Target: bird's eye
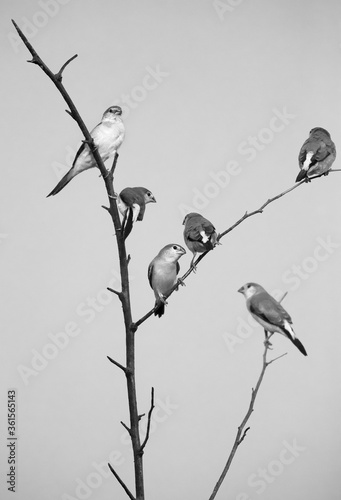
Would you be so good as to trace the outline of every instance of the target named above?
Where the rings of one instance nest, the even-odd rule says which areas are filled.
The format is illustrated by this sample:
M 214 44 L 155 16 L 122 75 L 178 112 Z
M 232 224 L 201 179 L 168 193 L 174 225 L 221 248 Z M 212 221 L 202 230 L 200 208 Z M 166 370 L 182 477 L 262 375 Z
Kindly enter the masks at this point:
M 151 196 L 152 195 L 151 192 L 147 192 L 147 196 Z
M 177 245 L 173 245 L 173 249 L 176 250 L 178 249 Z

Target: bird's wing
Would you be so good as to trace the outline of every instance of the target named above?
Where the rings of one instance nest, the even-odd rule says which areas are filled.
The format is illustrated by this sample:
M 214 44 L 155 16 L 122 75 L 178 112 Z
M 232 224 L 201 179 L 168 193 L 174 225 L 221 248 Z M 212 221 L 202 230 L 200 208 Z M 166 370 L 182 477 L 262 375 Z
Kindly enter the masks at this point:
M 87 145 L 84 141 L 81 146 L 79 148 L 76 154 L 73 162 L 72 167 L 75 165 L 77 160 L 81 154 L 85 149 Z
M 208 220 L 204 219 L 196 222 L 194 221 L 189 223 L 186 229 L 186 237 L 191 241 L 202 241 L 203 237 L 201 233 L 203 230 L 209 236 L 214 233 L 215 229 L 213 225 L 212 225 Z
M 154 266 L 154 260 L 149 264 L 148 271 L 148 278 L 151 288 L 153 288 L 152 283 L 153 272 Z
M 178 261 L 176 263 L 176 275 L 178 275 L 180 270 L 180 265 Z
M 123 201 L 127 206 L 131 206 L 135 203 L 137 203 L 140 205 L 143 200 L 143 196 L 135 190 L 132 188 L 124 188 L 120 194 L 120 196 Z
M 289 315 L 281 305 L 267 293 L 261 293 L 254 296 L 250 303 L 250 312 L 261 318 L 271 324 L 278 326 L 283 326 L 283 321 L 286 320 L 290 323 L 292 323 L 291 317 Z
M 305 162 L 307 154 L 307 152 L 309 149 L 310 139 L 307 139 L 303 144 L 301 148 L 299 153 L 299 157 L 298 157 L 300 165 L 303 165 L 304 161 Z

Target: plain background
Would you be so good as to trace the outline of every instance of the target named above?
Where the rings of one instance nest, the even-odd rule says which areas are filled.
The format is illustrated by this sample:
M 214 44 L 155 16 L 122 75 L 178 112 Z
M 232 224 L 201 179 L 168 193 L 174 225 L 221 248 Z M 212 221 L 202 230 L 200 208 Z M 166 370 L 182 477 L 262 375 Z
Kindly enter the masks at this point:
M 104 467 L 99 473 L 95 465 L 117 460 L 117 470 L 133 490 L 131 453 L 120 420 L 128 421 L 125 376 L 105 359 L 107 354 L 124 363 L 124 335 L 121 308 L 116 297 L 105 292 L 107 285 L 119 288 L 117 252 L 110 218 L 100 206 L 107 202 L 103 182 L 95 169 L 76 177 L 57 197 L 45 199 L 71 161 L 83 136 L 65 111 L 66 104 L 39 67 L 24 62 L 31 56 L 17 39 L 10 18 L 30 32 L 31 43 L 55 73 L 71 55 L 80 55 L 65 71 L 63 81 L 90 130 L 97 124 L 108 105 L 125 105 L 126 140 L 121 148 L 114 189 L 142 185 L 153 191 L 158 204 L 148 206 L 144 222 L 136 224 L 127 242 L 131 276 L 133 316 L 136 321 L 153 306 L 154 297 L 147 280 L 147 265 L 166 243 L 183 243 L 182 220 L 187 209 L 201 212 L 222 232 L 249 211 L 293 185 L 298 171 L 297 154 L 310 129 L 319 125 L 329 130 L 337 148 L 340 143 L 340 47 L 340 2 L 260 0 L 182 1 L 50 1 L 1 2 L 0 12 L 2 71 L 2 165 L 0 235 L 1 273 L 1 431 L 1 499 L 38 500 L 81 498 L 126 498 L 122 489 Z M 279 334 L 273 340 L 273 355 L 289 354 L 269 367 L 250 422 L 251 428 L 216 499 L 241 500 L 260 498 L 266 500 L 339 499 L 340 443 L 340 369 L 341 173 L 337 172 L 299 188 L 281 198 L 225 236 L 221 245 L 206 257 L 178 293 L 172 294 L 164 318 L 151 318 L 137 332 L 137 381 L 140 413 L 148 412 L 151 386 L 155 387 L 158 408 L 145 455 L 146 499 L 208 499 L 225 462 L 261 368 L 264 335 L 261 327 L 250 327 L 243 297 L 236 290 L 247 281 L 259 282 L 270 292 L 289 292 L 283 303 L 293 318 L 295 331 L 309 353 L 307 358 Z M 7 492 L 6 397 L 9 388 L 17 389 L 17 493 Z M 52 337 L 68 328 L 75 336 L 58 335 L 63 348 L 51 347 Z M 34 369 L 34 357 L 44 352 L 51 357 Z M 181 273 L 188 269 L 191 256 L 189 252 L 181 260 Z M 285 442 L 298 447 L 295 453 L 285 452 Z M 276 112 L 289 115 L 284 121 L 275 120 Z M 226 176 L 234 161 L 234 175 Z

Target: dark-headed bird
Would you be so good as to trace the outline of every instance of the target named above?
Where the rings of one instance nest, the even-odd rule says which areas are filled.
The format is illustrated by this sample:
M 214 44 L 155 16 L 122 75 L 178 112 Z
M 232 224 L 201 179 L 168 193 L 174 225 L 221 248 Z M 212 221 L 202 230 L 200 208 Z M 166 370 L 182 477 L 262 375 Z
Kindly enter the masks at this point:
M 266 333 L 266 342 L 269 343 L 268 340 L 273 333 L 277 332 L 288 338 L 300 351 L 303 355 L 307 355 L 305 348 L 296 336 L 292 326 L 292 321 L 290 316 L 278 301 L 277 302 L 261 285 L 254 283 L 247 283 L 238 290 L 238 292 L 242 293 L 246 299 L 246 304 L 247 308 L 253 317 L 270 335 L 269 338 Z
M 119 210 L 123 217 L 122 228 L 125 240 L 128 237 L 132 229 L 133 225 L 136 221 L 142 221 L 145 214 L 146 204 L 151 203 L 156 203 L 156 200 L 151 191 L 143 187 L 132 187 L 134 188 L 127 187 L 121 191 L 118 197 L 117 204 Z
M 178 274 L 180 269 L 179 260 L 181 256 L 185 254 L 186 250 L 182 246 L 175 244 L 168 244 L 160 250 L 158 254 L 149 265 L 148 270 L 148 277 L 150 285 L 153 290 L 156 299 L 154 315 L 160 317 L 165 313 L 166 297 L 176 283 Z
M 216 245 L 218 236 L 212 223 L 199 214 L 197 213 L 189 213 L 184 217 L 183 225 L 185 225 L 184 232 L 184 240 L 186 245 L 193 254 L 193 257 L 191 263 L 191 267 L 195 270 L 194 262 L 197 253 L 202 253 L 213 249 Z
M 336 157 L 336 149 L 334 144 L 328 131 L 320 127 L 311 129 L 309 137 L 304 143 L 300 150 L 298 159 L 300 171 L 296 179 L 296 183 L 304 179 L 309 179 L 309 177 L 316 175 L 323 174 L 327 175 Z
M 111 106 L 104 113 L 101 121 L 90 133 L 99 154 L 104 162 L 116 153 L 117 149 L 122 145 L 125 133 L 125 128 L 121 117 L 122 109 L 118 106 Z M 47 197 L 57 195 L 75 176 L 84 171 L 97 166 L 96 162 L 87 143 L 83 142 L 76 155 L 71 168 L 64 176 L 50 193 Z

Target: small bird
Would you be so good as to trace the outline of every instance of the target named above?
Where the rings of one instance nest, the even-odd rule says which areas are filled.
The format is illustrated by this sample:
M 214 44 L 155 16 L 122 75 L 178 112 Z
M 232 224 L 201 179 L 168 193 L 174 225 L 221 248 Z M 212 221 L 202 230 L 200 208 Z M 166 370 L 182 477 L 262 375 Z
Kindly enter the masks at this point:
M 101 157 L 104 162 L 115 153 L 122 143 L 125 135 L 125 128 L 121 118 L 122 110 L 119 106 L 110 106 L 104 113 L 101 121 L 90 133 Z M 87 143 L 83 142 L 76 155 L 71 168 L 64 176 L 55 187 L 47 196 L 55 195 L 61 191 L 76 175 L 86 170 L 97 166 L 89 147 Z
M 147 204 L 150 203 L 156 203 L 156 200 L 151 191 L 143 187 L 132 187 L 134 188 L 127 187 L 121 191 L 118 197 L 117 204 L 119 211 L 123 215 L 122 228 L 125 240 L 131 232 L 133 224 L 137 220 L 142 222 Z
M 193 254 L 191 266 L 195 272 L 194 261 L 197 253 L 202 253 L 206 251 L 211 250 L 218 244 L 217 240 L 218 236 L 212 223 L 199 214 L 197 213 L 188 213 L 183 220 L 183 225 L 185 225 L 184 232 L 184 240 L 186 245 Z
M 177 281 L 177 277 L 180 269 L 179 261 L 178 263 L 179 258 L 187 252 L 182 246 L 175 244 L 168 244 L 160 250 L 158 254 L 149 265 L 148 270 L 148 277 L 150 285 L 154 292 L 156 298 L 154 315 L 160 317 L 165 313 L 166 297 Z
M 300 150 L 298 159 L 300 170 L 295 182 L 299 182 L 304 179 L 309 179 L 309 177 L 316 175 L 323 174 L 327 175 L 336 157 L 336 149 L 334 144 L 328 131 L 320 127 L 311 129 L 309 137 L 304 143 Z
M 264 288 L 258 284 L 250 282 L 241 287 L 238 291 L 244 295 L 246 299 L 246 304 L 247 308 L 255 320 L 265 329 L 266 343 L 268 343 L 269 339 L 273 333 L 278 332 L 290 339 L 304 356 L 308 355 L 305 348 L 296 336 L 292 326 L 292 321 L 290 316 L 285 310 L 280 303 L 275 300 L 272 296 L 268 294 Z M 271 335 L 268 337 L 267 332 Z

